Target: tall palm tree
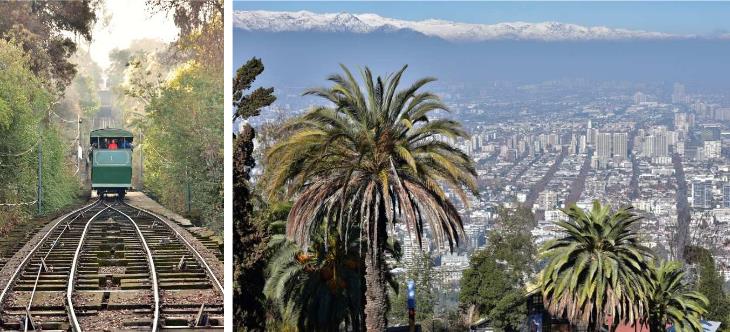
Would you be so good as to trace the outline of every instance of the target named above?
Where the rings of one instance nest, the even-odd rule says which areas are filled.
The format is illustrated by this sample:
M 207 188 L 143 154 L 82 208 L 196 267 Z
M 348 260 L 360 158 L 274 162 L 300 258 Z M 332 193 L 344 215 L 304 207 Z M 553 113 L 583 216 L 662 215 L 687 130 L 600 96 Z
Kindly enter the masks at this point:
M 584 211 L 574 205 L 562 211 L 569 217 L 569 221 L 561 221 L 556 223 L 562 230 L 563 236 L 545 244 L 543 251 L 549 262 L 542 272 L 541 289 L 549 311 L 556 316 L 566 316 L 573 324 L 586 325 L 592 330 L 598 331 L 610 318 L 614 327 L 619 322 L 634 323 L 642 317 L 643 305 L 646 301 L 647 285 L 645 274 L 649 267 L 647 258 L 652 257 L 650 250 L 640 244 L 639 235 L 636 231 L 641 218 L 632 213 L 631 207 L 620 209 L 612 213 L 608 205 L 602 206 L 595 200 L 591 211 Z
M 667 324 L 672 324 L 676 331 L 699 331 L 703 329 L 700 319 L 707 311 L 706 307 L 709 303 L 706 297 L 700 293 L 689 289 L 688 285 L 683 282 L 684 274 L 680 263 L 672 261 L 661 263 L 651 269 L 650 288 L 648 303 L 648 324 L 652 332 L 666 331 Z
M 311 231 L 326 222 L 342 238 L 347 238 L 349 233 L 357 228 L 362 246 L 365 270 L 365 324 L 368 331 L 383 331 L 386 327 L 387 298 L 384 248 L 388 239 L 388 230 L 396 221 L 404 222 L 408 230 L 420 241 L 426 222 L 437 242 L 448 242 L 452 249 L 463 235 L 463 225 L 457 210 L 442 186 L 447 186 L 466 204 L 468 190 L 477 195 L 476 174 L 472 160 L 446 140 L 469 137 L 459 123 L 448 119 L 432 119 L 433 111 L 448 110 L 434 93 L 418 91 L 434 78 L 420 79 L 405 89 L 397 90 L 406 65 L 396 73 L 385 78 L 374 78 L 367 67 L 362 72 L 364 88 L 343 65 L 345 75 L 330 75 L 331 87 L 308 90 L 305 94 L 323 97 L 329 105 L 315 107 L 286 126 L 292 134 L 286 139 L 272 147 L 266 156 L 274 169 L 270 189 L 274 191 L 287 184 L 287 194 L 296 200 L 288 218 L 287 235 L 306 247 Z

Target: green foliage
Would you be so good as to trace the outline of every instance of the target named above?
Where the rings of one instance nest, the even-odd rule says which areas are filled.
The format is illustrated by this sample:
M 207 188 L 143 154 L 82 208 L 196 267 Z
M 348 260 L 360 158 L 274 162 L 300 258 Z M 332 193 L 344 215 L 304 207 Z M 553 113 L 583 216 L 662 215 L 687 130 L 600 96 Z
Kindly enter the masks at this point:
M 6 40 L 14 39 L 23 49 L 25 53 L 34 55 L 27 62 L 29 68 L 37 77 L 41 78 L 54 93 L 60 93 L 71 81 L 76 73 L 75 67 L 68 59 L 77 51 L 74 35 L 83 37 L 87 41 L 91 40 L 92 24 L 97 20 L 95 11 L 97 2 L 86 0 L 81 1 L 14 1 L 2 3 L 0 23 L 0 37 Z
M 287 235 L 301 245 L 307 244 L 312 230 L 319 228 L 321 223 L 332 225 L 341 238 L 347 238 L 350 229 L 361 229 L 364 246 L 366 297 L 365 311 L 367 330 L 385 330 L 387 309 L 386 278 L 384 256 L 388 225 L 397 221 L 405 223 L 410 231 L 420 240 L 424 223 L 428 223 L 438 242 L 447 242 L 454 247 L 463 235 L 463 227 L 457 210 L 441 187 L 446 185 L 466 203 L 468 190 L 476 195 L 476 174 L 472 160 L 457 148 L 438 139 L 437 135 L 455 138 L 468 136 L 458 122 L 445 119 L 431 119 L 432 112 L 447 109 L 434 93 L 419 91 L 434 78 L 421 79 L 402 90 L 397 90 L 406 67 L 384 79 L 380 76 L 374 79 L 369 69 L 364 68 L 361 83 L 343 66 L 344 75 L 330 75 L 331 87 L 308 90 L 307 94 L 322 97 L 330 106 L 318 106 L 287 124 L 290 135 L 272 147 L 267 155 L 272 176 L 269 185 L 269 197 L 276 195 L 286 186 L 288 196 L 297 198 L 290 214 Z M 248 108 L 238 106 L 239 114 L 256 114 Z M 234 102 L 247 99 L 234 97 Z
M 527 315 L 526 304 L 526 297 L 527 295 L 523 289 L 511 289 L 503 294 L 502 298 L 497 301 L 488 316 L 493 317 L 492 323 L 495 331 L 520 331 L 520 327 L 524 324 Z
M 708 299 L 700 293 L 689 289 L 689 285 L 685 284 L 685 276 L 680 263 L 676 262 L 663 262 L 654 266 L 650 270 L 649 295 L 647 304 L 649 317 L 648 322 L 652 332 L 665 332 L 667 324 L 673 325 L 676 331 L 702 331 L 701 319 L 707 311 Z
M 67 140 L 62 139 L 61 130 L 55 126 L 51 125 L 43 131 L 42 139 L 43 169 L 42 184 L 43 182 L 43 213 L 51 212 L 59 209 L 73 202 L 79 195 L 79 183 L 78 178 L 74 177 L 67 157 L 68 145 Z
M 694 289 L 702 294 L 709 300 L 708 311 L 705 316 L 708 320 L 721 321 L 723 326 L 730 326 L 730 299 L 723 288 L 724 280 L 716 268 L 714 259 L 710 251 L 704 248 L 693 246 L 689 246 L 685 248 L 685 258 L 689 264 L 696 264 L 698 273 L 697 283 Z
M 143 148 L 145 155 L 145 185 L 167 208 L 199 218 L 203 225 L 221 234 L 223 229 L 222 221 L 223 217 L 223 120 L 220 113 L 223 108 L 223 82 L 219 76 L 206 70 L 197 63 L 192 62 L 179 67 L 171 78 L 161 89 L 158 96 L 152 99 L 147 108 L 148 116 L 143 128 L 145 135 Z
M 362 318 L 362 302 L 363 288 L 361 280 L 361 259 L 358 252 L 359 242 L 354 233 L 346 243 L 340 242 L 335 234 L 326 235 L 321 229 L 313 237 L 312 243 L 305 252 L 297 244 L 286 239 L 283 232 L 272 235 L 269 245 L 275 252 L 268 265 L 268 276 L 264 290 L 267 299 L 273 303 L 279 318 L 283 323 L 298 327 L 300 331 L 339 331 L 341 326 L 348 327 L 356 331 L 360 329 Z
M 639 303 L 646 303 L 647 285 L 645 274 L 649 267 L 647 258 L 653 256 L 649 249 L 640 244 L 639 235 L 636 230 L 641 218 L 635 215 L 630 208 L 622 208 L 612 213 L 608 205 L 602 206 L 595 200 L 591 211 L 583 211 L 574 205 L 564 210 L 570 220 L 555 223 L 562 229 L 562 236 L 545 244 L 543 251 L 548 263 L 542 272 L 541 288 L 546 306 L 552 314 L 557 315 L 567 312 L 567 318 L 574 324 L 584 324 L 597 331 L 609 316 L 617 322 L 635 323 L 644 315 L 643 308 Z
M 390 302 L 389 307 L 388 320 L 390 325 L 406 325 L 408 322 L 407 299 L 407 280 L 413 280 L 416 287 L 416 322 L 422 325 L 423 331 L 430 331 L 432 326 L 436 302 L 437 299 L 435 274 L 433 270 L 433 261 L 430 255 L 425 253 L 417 253 L 414 257 L 414 265 L 408 268 L 405 274 L 394 278 L 397 282 L 397 291 L 391 291 L 389 298 Z
M 36 201 L 37 195 L 38 144 L 42 145 L 43 157 L 42 173 L 43 181 L 43 212 L 48 212 L 70 203 L 78 192 L 78 183 L 70 174 L 67 165 L 65 146 L 55 125 L 43 123 L 44 117 L 51 103 L 51 95 L 42 82 L 32 71 L 29 66 L 29 58 L 19 45 L 0 40 L 0 104 L 0 203 L 18 203 Z M 17 222 L 28 214 L 36 211 L 35 205 L 21 207 L 0 207 L 0 226 Z
M 262 61 L 254 57 L 238 69 L 233 84 L 233 103 L 235 111 L 234 120 L 240 117 L 244 119 L 259 115 L 262 108 L 272 104 L 277 99 L 273 94 L 273 88 L 266 88 L 260 87 L 248 94 L 245 94 L 251 87 L 257 76 L 263 72 L 264 68 Z
M 263 330 L 266 324 L 263 293 L 265 268 L 267 263 L 269 232 L 262 224 L 254 221 L 254 214 L 253 195 L 250 182 L 250 171 L 256 163 L 253 157 L 255 130 L 247 124 L 235 139 L 233 174 L 233 208 L 234 234 L 233 238 L 234 256 L 234 319 L 236 330 Z M 255 75 L 246 75 L 247 89 L 260 71 Z M 234 88 L 234 96 L 238 93 L 242 97 L 245 92 Z M 273 103 L 273 98 L 266 98 Z M 237 76 L 237 80 L 245 80 Z
M 536 251 L 530 231 L 534 225 L 534 217 L 528 208 L 519 208 L 515 210 L 500 208 L 495 228 L 489 235 L 486 248 L 473 254 L 470 260 L 470 267 L 464 271 L 461 281 L 460 301 L 462 309 L 467 313 L 471 312 L 474 317 L 468 317 L 471 322 L 485 317 L 492 323 L 493 327 L 501 331 L 516 331 L 526 318 L 527 309 L 525 300 L 526 296 L 525 286 L 529 277 L 534 274 Z
M 176 54 L 177 58 L 181 56 L 189 60 L 195 60 L 201 63 L 206 63 L 210 66 L 222 69 L 223 65 L 224 43 L 223 25 L 224 5 L 224 0 L 206 0 L 188 1 L 166 0 L 146 0 L 147 5 L 154 11 L 164 11 L 173 17 L 175 24 L 179 29 L 180 33 L 175 46 L 183 50 L 183 54 Z

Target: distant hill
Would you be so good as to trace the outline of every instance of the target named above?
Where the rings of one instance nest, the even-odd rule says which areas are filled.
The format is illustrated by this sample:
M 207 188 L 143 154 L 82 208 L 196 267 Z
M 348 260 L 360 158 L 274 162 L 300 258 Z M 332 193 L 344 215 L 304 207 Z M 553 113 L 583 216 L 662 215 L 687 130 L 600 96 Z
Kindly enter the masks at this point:
M 644 39 L 571 41 L 495 40 L 475 42 L 455 42 L 428 36 L 412 30 L 372 31 L 367 33 L 306 31 L 272 32 L 256 30 L 234 29 L 234 66 L 238 66 L 253 56 L 262 57 L 267 69 L 257 83 L 278 86 L 303 86 L 322 85 L 327 75 L 339 71 L 338 64 L 342 63 L 355 68 L 362 65 L 369 65 L 377 72 L 393 72 L 406 63 L 410 65 L 408 77 L 435 76 L 442 80 L 477 84 L 494 80 L 539 81 L 566 78 L 583 78 L 593 80 L 623 80 L 643 82 L 667 81 L 724 88 L 730 88 L 730 41 L 721 39 L 690 38 L 686 39 Z

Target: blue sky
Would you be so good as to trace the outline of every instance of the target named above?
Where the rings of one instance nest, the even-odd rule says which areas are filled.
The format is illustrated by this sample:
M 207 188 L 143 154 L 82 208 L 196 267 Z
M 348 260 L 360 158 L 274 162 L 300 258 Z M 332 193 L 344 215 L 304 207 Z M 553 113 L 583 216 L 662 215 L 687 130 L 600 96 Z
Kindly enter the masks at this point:
M 344 2 L 300 1 L 238 1 L 233 4 L 234 10 L 257 10 L 290 11 L 306 10 L 319 13 L 336 12 L 361 13 L 374 13 L 387 17 L 409 20 L 420 20 L 432 18 L 471 23 L 491 24 L 501 22 L 521 21 L 532 22 L 555 21 L 591 26 L 603 26 L 682 34 L 711 34 L 721 32 L 730 32 L 730 2 L 534 2 L 409 2 L 405 1 L 393 2 L 376 1 L 372 2 L 358 1 Z

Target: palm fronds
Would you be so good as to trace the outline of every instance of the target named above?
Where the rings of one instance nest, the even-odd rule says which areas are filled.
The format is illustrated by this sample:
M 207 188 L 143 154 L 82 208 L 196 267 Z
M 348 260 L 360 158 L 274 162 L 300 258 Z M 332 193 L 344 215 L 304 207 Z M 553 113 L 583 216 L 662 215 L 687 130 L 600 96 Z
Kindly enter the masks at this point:
M 650 294 L 648 304 L 648 320 L 652 332 L 665 331 L 667 323 L 673 325 L 676 331 L 699 331 L 703 330 L 700 318 L 707 313 L 707 307 L 709 303 L 706 297 L 700 293 L 692 290 L 684 281 L 685 275 L 679 262 L 670 261 L 656 264 L 650 271 Z
M 633 213 L 630 207 L 612 212 L 608 205 L 601 206 L 596 200 L 590 211 L 583 211 L 574 205 L 562 211 L 568 215 L 569 221 L 555 223 L 563 230 L 563 236 L 545 244 L 543 251 L 549 262 L 542 272 L 542 292 L 549 311 L 556 316 L 564 316 L 575 324 L 584 324 L 598 328 L 606 323 L 606 319 L 619 320 L 626 323 L 634 323 L 640 320 L 644 313 L 644 307 L 641 303 L 646 303 L 649 286 L 644 276 L 649 267 L 646 259 L 653 256 L 651 251 L 640 244 L 637 228 L 640 218 Z

